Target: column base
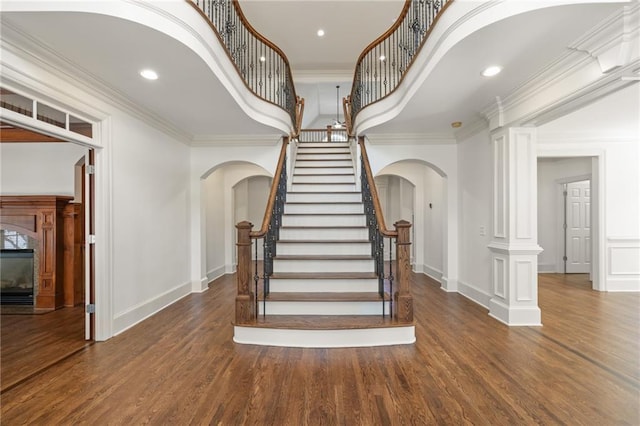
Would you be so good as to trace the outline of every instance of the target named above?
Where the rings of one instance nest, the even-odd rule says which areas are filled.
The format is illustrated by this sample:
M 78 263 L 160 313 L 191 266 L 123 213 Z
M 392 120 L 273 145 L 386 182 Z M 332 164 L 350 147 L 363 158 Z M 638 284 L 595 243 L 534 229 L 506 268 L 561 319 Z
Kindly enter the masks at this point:
M 526 306 L 510 307 L 498 299 L 492 298 L 489 303 L 489 315 L 494 318 L 503 323 L 510 326 L 542 326 L 541 319 L 541 312 L 538 306 Z

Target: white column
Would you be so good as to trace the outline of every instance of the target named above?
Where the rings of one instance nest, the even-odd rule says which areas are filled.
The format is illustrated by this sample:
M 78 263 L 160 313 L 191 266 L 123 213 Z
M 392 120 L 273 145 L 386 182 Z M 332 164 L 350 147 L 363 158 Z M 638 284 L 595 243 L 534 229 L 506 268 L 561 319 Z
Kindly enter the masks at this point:
M 491 135 L 493 155 L 493 227 L 492 240 L 488 247 L 491 251 L 492 271 L 492 294 L 489 305 L 490 315 L 509 325 L 541 325 L 541 314 L 538 306 L 537 277 L 537 256 L 542 250 L 537 242 L 537 161 L 536 152 L 537 134 L 535 128 L 521 128 L 513 127 L 498 130 Z

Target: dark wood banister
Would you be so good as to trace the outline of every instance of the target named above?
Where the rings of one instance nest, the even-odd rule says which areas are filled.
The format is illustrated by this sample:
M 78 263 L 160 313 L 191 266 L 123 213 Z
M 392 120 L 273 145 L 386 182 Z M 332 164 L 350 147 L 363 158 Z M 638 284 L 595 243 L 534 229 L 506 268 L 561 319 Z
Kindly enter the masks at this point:
M 411 291 L 411 284 L 409 278 L 411 270 L 410 261 L 410 253 L 409 248 L 411 244 L 410 237 L 411 222 L 400 220 L 394 223 L 395 230 L 387 229 L 370 165 L 365 145 L 364 137 L 358 137 L 358 142 L 361 148 L 362 161 L 372 199 L 379 232 L 384 237 L 396 240 L 396 290 L 393 294 L 394 306 L 393 316 L 399 323 L 408 324 L 412 323 L 414 318 L 413 311 L 413 299 Z
M 251 239 L 255 239 L 264 237 L 268 230 L 269 224 L 271 221 L 273 210 L 276 200 L 277 191 L 280 181 L 281 173 L 284 166 L 289 138 L 284 136 L 278 163 L 275 172 L 268 201 L 265 209 L 265 213 L 260 230 L 251 232 L 250 235 Z
M 290 64 L 287 57 L 281 49 L 257 31 L 247 20 L 239 4 L 238 0 L 232 0 L 232 3 L 242 23 L 251 34 L 258 40 L 268 46 L 280 56 L 286 66 L 287 77 L 291 83 L 292 95 L 296 102 L 295 120 L 299 122 L 293 123 L 294 131 L 293 133 L 297 135 L 301 126 L 302 118 L 302 111 L 298 114 L 297 108 L 301 99 L 304 106 L 304 100 L 296 95 Z M 215 26 L 200 7 L 192 0 L 184 0 L 188 3 L 203 17 L 213 31 L 222 46 L 226 46 Z M 227 48 L 225 48 L 225 53 L 240 76 L 242 74 L 237 65 L 231 56 Z M 248 90 L 256 94 L 243 77 L 242 80 Z M 282 106 L 278 105 L 274 102 L 258 96 L 265 101 L 282 108 Z
M 402 10 L 399 16 L 388 30 L 372 42 L 362 51 L 358 58 L 354 72 L 353 82 L 357 81 L 357 75 L 360 68 L 359 66 L 361 62 L 369 52 L 393 34 L 402 24 L 409 10 L 413 0 L 406 0 Z M 417 52 L 421 50 L 435 24 L 449 5 L 456 0 L 448 0 L 442 8 L 431 24 L 417 50 Z M 353 123 L 353 118 L 351 108 L 349 108 L 349 118 L 344 117 L 350 126 L 348 126 L 351 135 Z M 413 64 L 413 60 L 400 78 L 396 86 L 397 88 L 404 79 L 404 77 Z M 354 84 L 350 95 L 345 100 L 345 102 L 349 102 L 349 104 L 355 93 L 356 85 Z M 394 89 L 386 95 L 367 105 L 367 106 L 377 102 L 393 93 L 396 90 Z
M 399 16 L 394 23 L 387 31 L 377 38 L 366 47 L 359 56 L 356 62 L 356 64 L 360 63 L 367 54 L 372 50 L 380 43 L 386 39 L 401 25 L 409 10 L 412 0 L 405 0 L 405 3 L 401 11 Z M 357 71 L 357 66 L 354 75 L 354 82 Z
M 392 238 L 396 238 L 399 233 L 395 230 L 390 230 L 386 228 L 383 212 L 380 203 L 376 187 L 370 167 L 369 161 L 364 141 L 364 137 L 360 136 L 358 142 L 361 148 L 361 153 L 363 160 L 363 165 L 366 170 L 365 174 L 369 185 L 373 201 L 376 217 L 381 234 L 385 237 Z

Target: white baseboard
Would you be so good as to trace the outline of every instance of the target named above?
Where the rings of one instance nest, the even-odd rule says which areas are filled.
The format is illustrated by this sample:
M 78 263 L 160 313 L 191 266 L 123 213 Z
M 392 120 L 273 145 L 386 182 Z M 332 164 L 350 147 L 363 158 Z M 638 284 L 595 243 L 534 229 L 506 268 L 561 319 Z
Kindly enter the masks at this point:
M 207 272 L 207 275 L 208 283 L 226 274 L 226 266 L 222 265 Z
M 640 292 L 640 278 L 629 278 L 627 279 L 607 279 L 606 286 L 606 291 L 611 292 Z
M 554 264 L 538 264 L 538 273 L 559 273 L 558 269 L 557 271 L 557 266 L 554 262 Z
M 458 292 L 470 300 L 482 306 L 487 309 L 489 309 L 491 295 L 484 291 L 468 283 L 458 280 Z
M 500 300 L 492 298 L 489 303 L 489 316 L 509 326 L 541 326 L 541 312 L 538 306 L 509 306 Z
M 420 266 L 422 267 L 422 273 L 442 284 L 442 279 L 443 275 L 442 271 L 428 265 L 424 264 Z
M 225 265 L 224 268 L 224 273 L 227 274 L 232 274 L 236 272 L 237 266 L 236 264 L 231 264 L 233 265 Z
M 192 286 L 191 282 L 187 282 L 172 289 L 152 299 L 132 307 L 114 316 L 113 324 L 114 336 L 123 332 L 186 296 L 192 293 Z

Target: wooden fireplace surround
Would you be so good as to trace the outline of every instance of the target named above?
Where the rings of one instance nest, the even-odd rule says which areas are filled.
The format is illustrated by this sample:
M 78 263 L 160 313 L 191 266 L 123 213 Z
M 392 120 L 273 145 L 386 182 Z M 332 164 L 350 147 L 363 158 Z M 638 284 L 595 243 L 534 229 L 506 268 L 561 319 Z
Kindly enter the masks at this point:
M 81 277 L 74 277 L 74 272 L 79 256 L 73 255 L 78 246 L 74 242 L 74 230 L 77 234 L 77 221 L 82 217 L 81 204 L 70 203 L 73 197 L 51 195 L 21 196 L 5 196 L 0 196 L 0 226 L 4 229 L 16 231 L 30 236 L 38 241 L 39 272 L 37 286 L 34 290 L 35 296 L 34 308 L 40 310 L 52 310 L 81 303 L 82 292 L 77 283 Z

